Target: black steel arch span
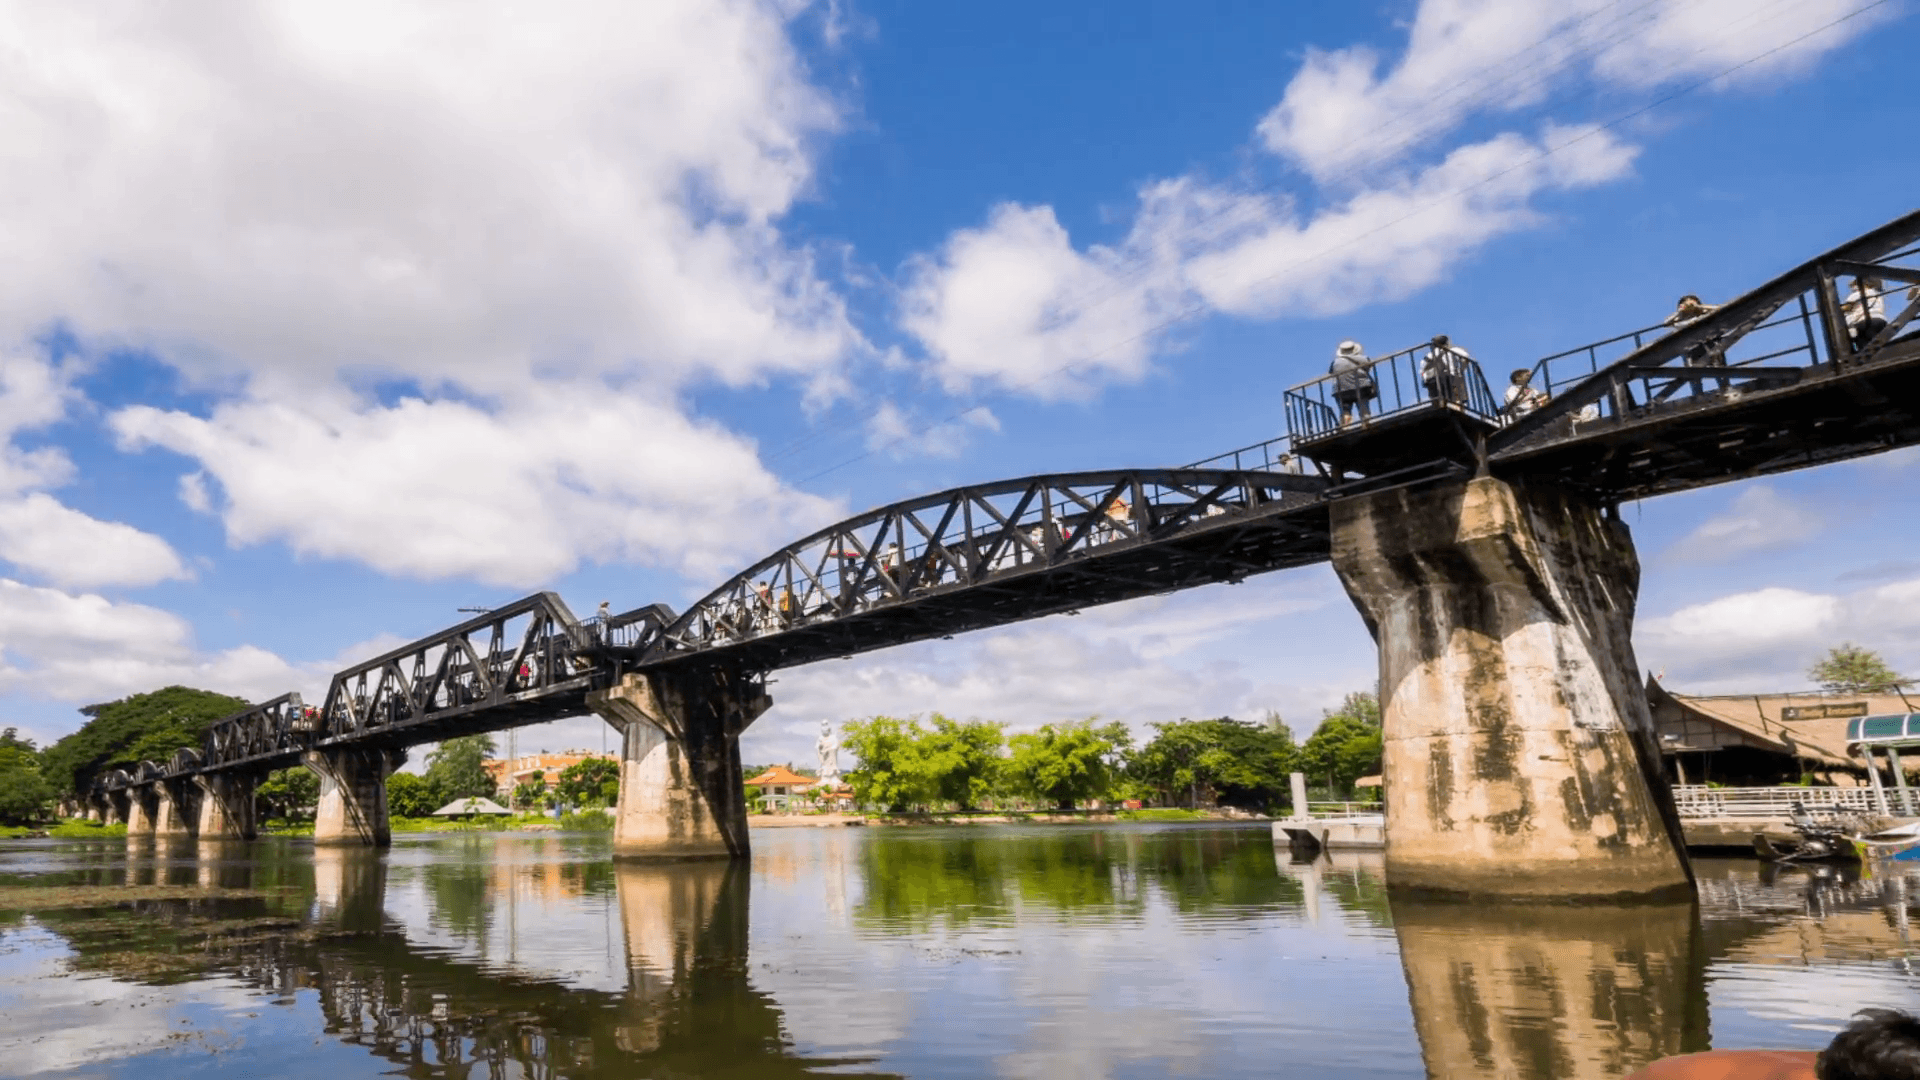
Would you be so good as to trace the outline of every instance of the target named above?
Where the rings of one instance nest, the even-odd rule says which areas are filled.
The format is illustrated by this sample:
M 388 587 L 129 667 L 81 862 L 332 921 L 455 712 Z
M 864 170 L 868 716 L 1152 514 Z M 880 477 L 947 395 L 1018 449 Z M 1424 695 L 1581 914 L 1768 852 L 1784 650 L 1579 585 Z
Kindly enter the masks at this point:
M 871 510 L 788 545 L 732 578 L 664 627 L 621 643 L 616 654 L 633 667 L 718 662 L 760 672 L 991 626 L 1324 560 L 1328 553 L 1327 481 L 1323 477 L 1253 470 L 1143 468 L 1046 475 L 962 487 Z

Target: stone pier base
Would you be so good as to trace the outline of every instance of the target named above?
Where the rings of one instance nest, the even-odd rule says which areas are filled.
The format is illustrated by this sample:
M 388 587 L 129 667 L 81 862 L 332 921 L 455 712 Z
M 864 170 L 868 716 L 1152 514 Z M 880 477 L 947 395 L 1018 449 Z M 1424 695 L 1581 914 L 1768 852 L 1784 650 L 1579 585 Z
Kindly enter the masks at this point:
M 157 782 L 154 786 L 158 794 L 158 805 L 153 827 L 154 836 L 172 839 L 192 838 L 198 825 L 198 790 L 189 780 Z
M 616 858 L 667 859 L 745 857 L 749 851 L 738 737 L 771 703 L 761 683 L 734 672 L 710 669 L 696 672 L 626 676 L 619 685 L 589 695 L 588 706 L 623 734 L 619 803 L 616 812 L 614 852 Z
M 387 750 L 329 749 L 305 752 L 302 761 L 319 776 L 320 788 L 315 820 L 315 845 L 386 846 L 392 844 L 385 787 L 386 779 L 405 759 L 405 752 Z
M 1384 733 L 1388 884 L 1392 887 L 1466 896 L 1571 897 L 1687 895 L 1692 882 L 1664 780 L 1643 762 L 1653 728 L 1629 640 L 1640 573 L 1625 525 L 1569 492 L 1481 478 L 1462 485 L 1378 492 L 1333 504 L 1333 564 L 1378 643 Z
M 253 774 L 221 773 L 194 777 L 199 793 L 199 809 L 197 835 L 203 841 L 226 840 L 250 840 L 258 836 L 254 793 L 259 778 Z
M 128 839 L 151 838 L 155 836 L 158 819 L 161 813 L 161 801 L 158 791 L 160 786 L 156 783 L 128 788 L 127 817 Z

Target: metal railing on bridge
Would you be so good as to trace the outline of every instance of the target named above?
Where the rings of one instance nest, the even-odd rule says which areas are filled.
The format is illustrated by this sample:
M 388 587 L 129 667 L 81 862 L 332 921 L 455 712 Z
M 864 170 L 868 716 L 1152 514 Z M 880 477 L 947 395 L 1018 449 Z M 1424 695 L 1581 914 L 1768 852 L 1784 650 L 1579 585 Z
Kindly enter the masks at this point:
M 1454 409 L 1496 425 L 1501 422 L 1501 403 L 1495 398 L 1477 362 L 1460 347 L 1428 342 L 1368 360 L 1364 379 L 1348 379 L 1344 390 L 1341 375 L 1329 374 L 1302 383 L 1284 392 L 1286 423 L 1294 445 L 1301 446 L 1339 433 L 1352 423 L 1368 424 L 1420 410 Z
M 1911 265 L 1920 254 L 1920 213 L 1912 213 L 1820 257 L 1756 289 L 1693 318 L 1652 325 L 1544 357 L 1533 366 L 1531 386 L 1548 394 L 1548 402 L 1513 421 L 1500 440 L 1514 446 L 1565 437 L 1606 420 L 1637 420 L 1692 403 L 1733 402 L 1742 392 L 1794 386 L 1812 369 L 1868 366 L 1894 343 L 1912 337 L 1905 331 L 1920 313 L 1920 266 Z

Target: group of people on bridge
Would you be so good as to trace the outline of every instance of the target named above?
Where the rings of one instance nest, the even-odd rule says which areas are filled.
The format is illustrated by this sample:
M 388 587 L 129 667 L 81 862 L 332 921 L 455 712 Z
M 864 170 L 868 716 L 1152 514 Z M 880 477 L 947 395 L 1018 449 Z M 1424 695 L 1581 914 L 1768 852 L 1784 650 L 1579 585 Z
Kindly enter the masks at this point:
M 1328 371 L 1341 428 L 1369 421 L 1381 390 L 1374 368 L 1383 360 L 1369 357 L 1360 343 L 1351 339 L 1340 342 Z M 1441 333 L 1428 341 L 1417 372 L 1425 396 L 1418 402 L 1377 410 L 1383 413 L 1411 404 L 1470 405 L 1469 382 L 1476 365 L 1470 353 Z M 1855 276 L 1839 307 L 1849 342 L 1856 351 L 1865 347 L 1888 326 L 1884 299 L 1894 292 L 1879 277 Z M 1498 422 L 1512 423 L 1549 403 L 1550 392 L 1533 385 L 1540 368 L 1515 368 L 1499 401 L 1493 404 Z M 1697 294 L 1681 295 L 1673 312 L 1655 326 L 1681 332 L 1720 310 L 1720 305 L 1705 303 Z M 1684 360 L 1688 367 L 1727 367 L 1723 338 L 1717 334 L 1688 348 Z M 1599 418 L 1598 405 L 1590 405 L 1574 415 L 1576 423 Z M 1908 305 L 1920 300 L 1920 283 L 1904 289 Z M 1717 390 L 1730 388 L 1731 379 L 1713 379 Z

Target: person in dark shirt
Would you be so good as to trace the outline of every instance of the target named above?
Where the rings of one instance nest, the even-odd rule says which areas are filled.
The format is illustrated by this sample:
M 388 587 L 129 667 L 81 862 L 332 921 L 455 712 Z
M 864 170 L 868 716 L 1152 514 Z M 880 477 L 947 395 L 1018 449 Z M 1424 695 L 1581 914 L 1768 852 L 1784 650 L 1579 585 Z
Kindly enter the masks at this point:
M 1377 386 L 1369 369 L 1371 362 L 1360 344 L 1351 339 L 1340 342 L 1329 371 L 1334 380 L 1334 398 L 1340 409 L 1342 427 L 1351 423 L 1355 413 L 1363 423 L 1367 420 L 1372 399 L 1377 395 Z
M 1627 1080 L 1920 1080 L 1920 1019 L 1899 1010 L 1866 1009 L 1822 1051 L 1722 1050 L 1664 1058 L 1631 1075 Z

